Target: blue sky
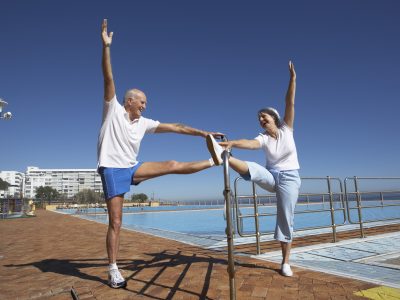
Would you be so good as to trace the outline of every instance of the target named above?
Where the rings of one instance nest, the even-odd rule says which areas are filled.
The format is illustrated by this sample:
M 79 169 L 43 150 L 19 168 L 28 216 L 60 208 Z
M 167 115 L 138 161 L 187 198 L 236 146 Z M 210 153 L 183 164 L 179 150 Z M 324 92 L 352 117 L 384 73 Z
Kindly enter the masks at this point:
M 0 121 L 0 170 L 25 171 L 28 165 L 43 168 L 95 168 L 97 139 L 101 118 L 103 89 L 102 85 L 100 28 L 102 19 L 106 17 L 113 32 L 112 59 L 117 94 L 121 100 L 126 88 L 137 87 L 146 92 L 149 105 L 144 116 L 165 122 L 178 122 L 202 129 L 227 133 L 229 139 L 254 138 L 260 131 L 255 112 L 261 107 L 274 106 L 283 114 L 284 100 L 289 77 L 288 60 L 293 59 L 297 74 L 295 134 L 302 176 L 400 176 L 400 148 L 398 112 L 400 108 L 400 64 L 398 56 L 400 52 L 400 1 L 197 1 L 35 1 L 1 0 L 0 96 L 10 104 L 5 108 L 14 114 L 12 121 Z M 165 200 L 203 199 L 222 198 L 222 168 L 214 168 L 197 174 L 186 176 L 172 175 L 142 183 L 134 192 L 143 192 Z M 178 160 L 186 161 L 210 158 L 203 138 L 168 134 L 146 135 L 138 158 L 142 161 Z M 262 151 L 234 150 L 234 156 L 264 164 Z

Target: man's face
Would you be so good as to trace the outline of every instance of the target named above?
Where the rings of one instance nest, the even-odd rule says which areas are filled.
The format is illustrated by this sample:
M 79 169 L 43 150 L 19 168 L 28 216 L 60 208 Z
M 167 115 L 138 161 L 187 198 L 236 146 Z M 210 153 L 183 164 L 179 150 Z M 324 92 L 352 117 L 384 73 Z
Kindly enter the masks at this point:
M 131 118 L 136 119 L 142 116 L 142 112 L 146 109 L 147 101 L 146 97 L 144 96 L 138 96 L 134 98 L 128 98 L 128 107 Z

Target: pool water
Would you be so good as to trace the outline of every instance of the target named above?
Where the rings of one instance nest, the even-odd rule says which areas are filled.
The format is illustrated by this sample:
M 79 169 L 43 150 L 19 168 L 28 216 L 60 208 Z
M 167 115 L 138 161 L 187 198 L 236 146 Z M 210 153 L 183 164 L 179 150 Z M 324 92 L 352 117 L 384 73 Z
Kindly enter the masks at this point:
M 123 227 L 137 230 L 144 229 L 156 229 L 200 236 L 220 236 L 225 234 L 226 223 L 223 206 L 169 206 L 167 207 L 148 208 L 144 209 L 138 208 L 124 209 L 123 220 L 122 219 Z M 323 204 L 305 204 L 297 205 L 294 223 L 295 230 L 317 227 L 328 226 L 331 224 L 331 215 L 330 211 L 303 213 L 306 211 L 329 210 L 329 203 Z M 389 207 L 377 207 L 369 209 L 363 209 L 362 214 L 364 222 L 384 219 L 395 218 L 400 219 L 400 206 L 393 206 Z M 91 214 L 80 214 L 83 218 L 97 221 L 103 223 L 108 223 L 108 217 L 104 210 L 99 208 L 86 210 Z M 275 227 L 276 216 L 264 216 L 259 218 L 260 232 L 273 232 Z M 334 215 L 336 225 L 349 224 L 349 222 L 346 218 L 347 212 L 340 210 L 341 206 L 341 202 L 335 202 L 335 210 Z M 254 217 L 239 219 L 242 224 L 242 231 L 246 234 L 255 232 Z M 263 205 L 258 208 L 259 214 L 276 214 L 276 207 Z M 246 215 L 255 213 L 253 207 L 241 207 L 238 211 L 239 215 Z M 358 219 L 358 211 L 354 208 L 350 213 L 351 220 L 356 223 Z M 66 213 L 76 213 L 77 209 L 61 210 Z M 380 203 L 371 201 L 368 205 L 377 205 Z M 234 221 L 235 232 L 236 231 L 237 219 L 235 216 Z M 236 210 L 233 210 L 233 215 L 236 216 Z M 393 202 L 399 204 L 398 200 Z

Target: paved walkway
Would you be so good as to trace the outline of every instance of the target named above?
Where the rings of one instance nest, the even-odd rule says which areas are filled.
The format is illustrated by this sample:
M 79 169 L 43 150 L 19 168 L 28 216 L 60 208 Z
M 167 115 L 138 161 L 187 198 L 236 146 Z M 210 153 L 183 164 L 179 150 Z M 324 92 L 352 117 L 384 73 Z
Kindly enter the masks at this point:
M 291 259 L 291 264 L 309 269 L 356 279 L 387 286 L 395 288 L 400 288 L 400 265 L 398 261 L 400 254 L 400 232 L 373 236 L 362 239 L 361 238 L 346 240 L 333 244 L 322 244 L 295 248 L 292 252 Z M 256 258 L 270 261 L 279 262 L 281 259 L 281 253 L 277 251 L 254 256 Z
M 104 242 L 107 226 L 70 216 L 44 211 L 37 211 L 37 217 L 6 220 L 0 220 L 0 299 L 72 299 L 71 290 L 81 299 L 229 299 L 229 285 L 225 252 L 202 248 L 145 234 L 126 230 L 122 230 L 119 260 L 119 265 L 128 281 L 127 289 L 113 290 L 106 285 L 107 273 L 107 258 Z M 271 261 L 264 261 L 246 256 L 236 256 L 236 287 L 237 299 L 371 299 L 356 295 L 366 295 L 363 291 L 379 287 L 375 284 L 314 271 L 294 266 L 295 277 L 285 278 L 278 273 L 279 263 Z
M 338 231 L 336 243 L 332 243 L 332 234 L 330 229 L 296 232 L 292 250 L 291 261 L 292 265 L 336 275 L 357 279 L 399 289 L 398 293 L 400 299 L 400 222 L 386 222 L 367 223 L 364 227 L 366 238 L 360 238 L 359 226 L 351 225 L 342 226 Z M 271 235 L 261 237 L 261 255 L 255 255 L 256 251 L 255 238 L 237 238 L 235 242 L 236 251 L 254 258 L 280 263 L 281 259 L 281 250 Z

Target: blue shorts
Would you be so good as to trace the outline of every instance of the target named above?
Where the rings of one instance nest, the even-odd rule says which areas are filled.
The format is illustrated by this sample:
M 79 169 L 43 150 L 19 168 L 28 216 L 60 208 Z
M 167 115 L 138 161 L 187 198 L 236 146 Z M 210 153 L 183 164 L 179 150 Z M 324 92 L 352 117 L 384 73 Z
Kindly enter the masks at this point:
M 133 167 L 129 168 L 113 168 L 101 167 L 97 170 L 101 177 L 104 194 L 106 201 L 116 196 L 124 194 L 130 190 L 130 186 L 140 184 L 134 182 L 134 175 L 135 173 L 142 163 L 140 162 Z

